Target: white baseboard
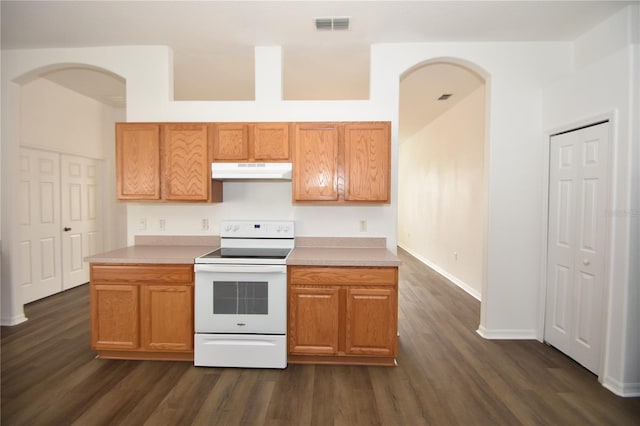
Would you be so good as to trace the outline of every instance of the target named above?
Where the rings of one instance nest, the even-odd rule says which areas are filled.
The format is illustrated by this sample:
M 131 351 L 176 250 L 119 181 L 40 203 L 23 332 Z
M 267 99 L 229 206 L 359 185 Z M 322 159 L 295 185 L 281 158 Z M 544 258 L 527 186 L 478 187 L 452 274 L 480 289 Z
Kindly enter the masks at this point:
M 439 274 L 459 287 L 477 300 L 481 302 L 481 294 L 476 290 L 464 282 L 432 262 L 416 253 L 410 249 L 398 244 L 401 248 L 409 253 L 414 257 L 435 271 Z
M 24 322 L 27 321 L 27 317 L 23 315 L 15 315 L 17 316 L 9 317 L 0 317 L 0 325 L 5 326 L 13 326 Z
M 489 330 L 482 326 L 480 326 L 476 332 L 481 336 L 486 339 L 491 340 L 537 340 L 537 334 L 536 330 L 516 329 L 509 329 Z
M 614 379 L 606 376 L 602 384 L 605 388 L 609 390 L 615 394 L 622 397 L 640 397 L 640 383 L 626 383 L 620 382 Z

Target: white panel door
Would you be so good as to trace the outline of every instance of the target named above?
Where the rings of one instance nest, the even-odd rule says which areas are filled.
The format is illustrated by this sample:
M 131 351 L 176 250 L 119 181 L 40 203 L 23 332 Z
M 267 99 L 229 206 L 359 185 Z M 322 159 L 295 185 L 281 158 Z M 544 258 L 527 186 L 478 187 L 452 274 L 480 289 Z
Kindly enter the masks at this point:
M 63 232 L 62 237 L 62 259 L 63 289 L 67 289 L 89 282 L 89 265 L 83 258 L 102 251 L 102 234 L 100 230 L 100 213 L 99 198 L 97 194 L 97 175 L 100 163 L 99 161 L 82 157 L 67 155 L 61 155 L 61 212 Z
M 26 303 L 57 293 L 62 290 L 62 280 L 60 264 L 60 185 L 59 158 L 58 154 L 44 151 L 22 148 L 20 154 L 20 171 L 18 196 L 19 210 L 19 277 L 23 300 Z
M 608 191 L 607 172 L 609 140 L 609 123 L 604 123 L 551 137 L 550 144 L 549 212 L 547 270 L 547 293 L 545 323 L 545 340 L 596 374 L 599 370 L 602 342 L 603 303 L 605 276 L 607 191 Z

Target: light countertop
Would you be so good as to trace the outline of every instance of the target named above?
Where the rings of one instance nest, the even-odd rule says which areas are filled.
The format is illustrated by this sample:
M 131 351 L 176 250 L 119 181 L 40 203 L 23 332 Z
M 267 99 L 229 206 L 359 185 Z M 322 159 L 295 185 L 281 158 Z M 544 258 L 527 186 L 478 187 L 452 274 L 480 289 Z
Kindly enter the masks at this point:
M 322 238 L 304 237 L 296 240 L 296 246 L 287 260 L 287 265 L 304 266 L 369 266 L 373 267 L 400 266 L 401 260 L 386 248 L 384 239 L 376 238 Z M 136 238 L 135 245 L 87 257 L 86 260 L 91 263 L 154 264 L 193 264 L 195 258 L 212 251 L 219 247 L 219 239 L 215 237 L 208 237 L 201 239 L 194 237 L 162 237 L 145 236 Z
M 199 245 L 194 246 L 188 245 L 161 245 L 157 246 L 147 245 L 137 245 L 111 251 L 88 257 L 85 259 L 91 263 L 121 263 L 174 264 L 193 264 L 196 257 L 200 256 L 216 249 L 218 247 Z
M 370 266 L 374 267 L 387 266 L 398 266 L 402 263 L 394 254 L 385 248 L 356 248 L 334 247 L 296 247 L 287 260 L 287 265 L 328 266 Z

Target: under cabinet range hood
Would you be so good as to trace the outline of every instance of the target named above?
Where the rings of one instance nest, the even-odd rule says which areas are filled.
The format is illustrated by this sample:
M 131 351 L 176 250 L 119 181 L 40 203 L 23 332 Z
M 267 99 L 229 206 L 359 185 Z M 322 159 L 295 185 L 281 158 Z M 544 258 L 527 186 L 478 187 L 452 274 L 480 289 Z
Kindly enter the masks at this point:
M 292 172 L 292 163 L 277 163 L 226 163 L 214 162 L 212 165 L 212 179 L 217 180 L 291 180 Z

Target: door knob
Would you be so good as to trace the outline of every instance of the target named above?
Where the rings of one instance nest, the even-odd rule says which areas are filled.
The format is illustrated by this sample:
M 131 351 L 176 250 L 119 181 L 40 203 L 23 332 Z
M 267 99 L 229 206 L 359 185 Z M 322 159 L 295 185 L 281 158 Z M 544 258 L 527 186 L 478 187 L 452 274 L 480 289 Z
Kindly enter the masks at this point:
M 585 259 L 584 258 L 583 263 L 585 266 L 590 264 L 590 260 L 589 259 Z
M 70 227 L 64 227 L 64 231 L 67 232 L 72 230 L 72 228 Z

